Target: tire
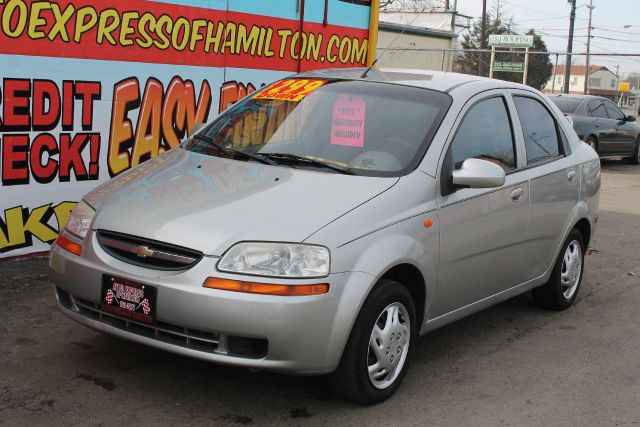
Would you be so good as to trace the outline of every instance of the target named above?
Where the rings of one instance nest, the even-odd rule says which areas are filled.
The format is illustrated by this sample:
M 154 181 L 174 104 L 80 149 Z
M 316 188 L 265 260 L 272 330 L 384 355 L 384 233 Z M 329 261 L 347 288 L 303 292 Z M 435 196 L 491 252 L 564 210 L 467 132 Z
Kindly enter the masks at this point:
M 584 254 L 585 252 L 583 236 L 578 229 L 574 228 L 569 234 L 562 247 L 555 264 L 549 281 L 544 285 L 533 290 L 533 295 L 536 302 L 541 308 L 560 311 L 569 308 L 574 302 L 576 298 L 581 284 L 584 267 Z
M 586 140 L 585 142 L 589 145 L 598 153 L 598 144 L 596 138 L 593 136 L 589 136 Z
M 382 279 L 375 286 L 365 301 L 356 319 L 337 370 L 330 376 L 330 384 L 335 394 L 346 400 L 365 405 L 379 403 L 393 395 L 400 385 L 406 373 L 409 363 L 411 350 L 416 337 L 417 326 L 414 302 L 407 288 L 398 282 Z M 377 364 L 380 369 L 371 369 L 372 373 L 369 373 L 370 367 Z M 387 323 L 391 317 L 396 323 Z
M 629 163 L 635 165 L 639 165 L 640 163 L 640 137 L 636 142 L 633 152 L 632 151 L 632 156 L 628 158 Z

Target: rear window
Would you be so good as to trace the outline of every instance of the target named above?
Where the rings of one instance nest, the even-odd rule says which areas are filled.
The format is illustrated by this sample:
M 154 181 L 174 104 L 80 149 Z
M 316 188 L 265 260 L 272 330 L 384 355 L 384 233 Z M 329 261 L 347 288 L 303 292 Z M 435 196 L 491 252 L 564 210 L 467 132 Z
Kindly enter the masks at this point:
M 574 114 L 577 108 L 581 101 L 580 99 L 561 97 L 548 97 L 560 109 L 562 113 L 567 114 Z
M 414 169 L 420 161 L 451 102 L 449 95 L 441 92 L 420 88 L 374 82 L 291 79 L 277 82 L 233 106 L 202 132 L 209 141 L 194 138 L 185 145 L 188 150 L 219 157 L 229 156 L 230 152 L 216 149 L 217 145 L 276 160 L 285 155 L 312 160 L 345 168 L 354 174 L 373 176 L 401 176 Z M 296 163 L 295 167 L 316 168 L 309 161 L 308 165 Z M 326 168 L 319 171 L 331 172 Z

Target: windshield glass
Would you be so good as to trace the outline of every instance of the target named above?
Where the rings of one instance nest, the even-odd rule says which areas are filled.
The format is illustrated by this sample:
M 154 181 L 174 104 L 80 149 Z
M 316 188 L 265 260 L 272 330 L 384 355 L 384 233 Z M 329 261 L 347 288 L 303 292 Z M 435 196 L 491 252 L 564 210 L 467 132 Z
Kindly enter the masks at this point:
M 573 114 L 576 110 L 582 99 L 580 99 L 561 97 L 553 96 L 555 97 L 549 97 L 553 103 L 554 102 L 556 104 L 563 114 Z
M 311 79 L 291 79 L 277 82 L 237 103 L 194 138 L 188 139 L 184 146 L 187 150 L 210 155 L 248 161 L 258 160 L 255 156 L 251 157 L 245 153 L 261 156 L 271 163 L 326 172 L 341 171 L 360 175 L 383 176 L 400 176 L 414 169 L 422 158 L 450 103 L 450 97 L 444 93 L 425 89 L 382 83 L 355 81 L 335 81 Z

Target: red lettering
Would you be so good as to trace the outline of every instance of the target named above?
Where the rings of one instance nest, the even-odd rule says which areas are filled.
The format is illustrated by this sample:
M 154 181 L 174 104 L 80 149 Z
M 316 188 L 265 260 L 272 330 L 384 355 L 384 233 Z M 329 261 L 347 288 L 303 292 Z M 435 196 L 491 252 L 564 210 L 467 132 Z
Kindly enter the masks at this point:
M 62 182 L 66 182 L 70 181 L 71 170 L 73 169 L 77 180 L 88 180 L 88 175 L 82 157 L 82 152 L 89 141 L 89 134 L 77 134 L 72 139 L 70 134 L 62 133 L 60 136 L 60 153 L 59 180 Z
M 28 158 L 29 142 L 29 136 L 25 134 L 4 135 L 3 145 L 2 168 L 2 181 L 4 186 L 26 184 L 29 182 Z
M 4 110 L 3 108 L 4 123 L 3 130 L 8 131 L 26 131 L 30 130 L 30 116 L 29 112 L 30 98 L 30 89 L 31 87 L 30 80 L 22 79 L 4 79 L 4 86 L 5 93 L 4 98 Z
M 75 97 L 82 100 L 82 126 L 83 130 L 89 130 L 92 128 L 93 108 L 93 102 L 98 99 L 100 99 L 101 93 L 101 86 L 100 82 L 76 82 L 75 87 Z
M 57 125 L 60 115 L 60 94 L 57 86 L 54 82 L 46 80 L 34 80 L 33 84 L 32 115 L 32 124 L 33 130 L 45 131 L 54 129 Z M 47 108 L 48 103 L 48 110 L 44 110 Z
M 63 103 L 62 126 L 63 130 L 69 131 L 73 130 L 74 108 L 74 81 L 63 81 Z
M 36 137 L 31 146 L 30 161 L 30 166 L 32 174 L 35 180 L 40 183 L 49 183 L 54 179 L 58 169 L 58 162 L 50 157 L 59 153 L 57 142 L 52 134 L 41 134 Z M 43 154 L 47 152 L 47 159 L 43 164 Z

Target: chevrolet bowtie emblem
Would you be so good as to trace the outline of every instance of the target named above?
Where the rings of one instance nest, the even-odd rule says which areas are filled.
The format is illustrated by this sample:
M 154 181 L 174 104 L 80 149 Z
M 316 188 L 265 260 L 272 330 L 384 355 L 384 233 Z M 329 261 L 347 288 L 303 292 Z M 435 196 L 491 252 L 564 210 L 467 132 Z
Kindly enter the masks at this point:
M 138 246 L 134 248 L 130 251 L 138 256 L 143 258 L 151 256 L 154 254 L 154 251 L 149 249 L 147 246 Z

